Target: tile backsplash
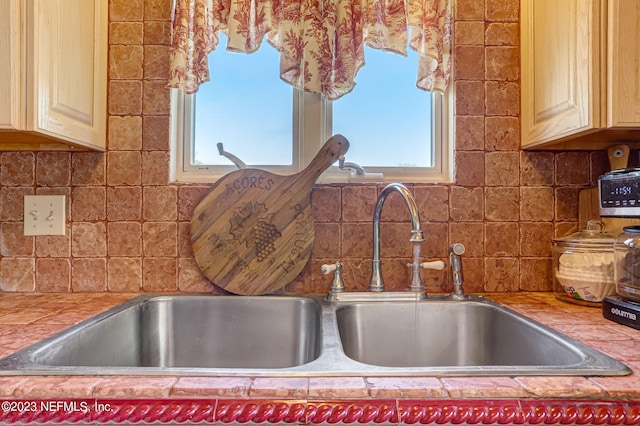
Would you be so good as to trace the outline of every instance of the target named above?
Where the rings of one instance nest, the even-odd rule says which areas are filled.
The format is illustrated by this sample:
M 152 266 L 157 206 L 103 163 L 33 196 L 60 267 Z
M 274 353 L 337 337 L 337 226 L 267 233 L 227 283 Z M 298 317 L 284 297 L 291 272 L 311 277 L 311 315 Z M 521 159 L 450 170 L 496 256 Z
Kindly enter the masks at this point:
M 80 152 L 5 152 L 0 155 L 0 290 L 8 292 L 174 292 L 220 291 L 203 278 L 194 262 L 189 241 L 191 210 L 209 186 L 169 183 L 169 93 L 166 87 L 171 0 L 109 0 L 108 152 L 104 153 Z M 577 230 L 578 191 L 594 184 L 607 163 L 602 152 L 526 152 L 519 149 L 519 0 L 455 0 L 455 54 L 456 129 L 455 180 L 453 184 L 409 184 L 420 209 L 426 240 L 423 246 L 424 258 L 446 260 L 449 244 L 462 241 L 467 249 L 463 259 L 466 291 L 545 291 L 551 288 L 550 274 L 552 238 Z M 381 186 L 365 185 L 317 185 L 311 199 L 316 223 L 316 240 L 311 260 L 300 277 L 282 291 L 297 293 L 326 293 L 331 278 L 320 274 L 320 264 L 341 259 L 345 264 L 344 274 L 347 289 L 366 289 L 371 267 L 373 205 Z M 390 196 L 383 212 L 382 241 L 383 275 L 389 289 L 404 289 L 410 277 L 405 265 L 411 254 L 408 213 L 400 198 Z M 28 237 L 22 235 L 23 199 L 24 194 L 67 194 L 67 235 Z M 429 292 L 451 291 L 447 271 L 422 271 Z

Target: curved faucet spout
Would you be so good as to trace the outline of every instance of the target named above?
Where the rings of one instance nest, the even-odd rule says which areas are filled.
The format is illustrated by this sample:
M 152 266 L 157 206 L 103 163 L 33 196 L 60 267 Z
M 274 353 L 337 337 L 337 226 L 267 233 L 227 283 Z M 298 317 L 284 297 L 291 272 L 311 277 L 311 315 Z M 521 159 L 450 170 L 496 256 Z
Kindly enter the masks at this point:
M 374 211 L 373 222 L 373 258 L 372 273 L 370 283 L 370 290 L 379 292 L 384 291 L 384 283 L 381 272 L 380 257 L 380 218 L 383 205 L 388 195 L 393 192 L 397 192 L 401 194 L 409 209 L 412 229 L 409 241 L 414 244 L 414 260 L 412 264 L 412 277 L 410 288 L 413 291 L 423 291 L 424 285 L 419 273 L 420 253 L 420 245 L 424 240 L 423 233 L 421 229 L 420 220 L 417 206 L 413 196 L 409 190 L 403 185 L 399 183 L 391 183 L 384 188 L 378 197 Z

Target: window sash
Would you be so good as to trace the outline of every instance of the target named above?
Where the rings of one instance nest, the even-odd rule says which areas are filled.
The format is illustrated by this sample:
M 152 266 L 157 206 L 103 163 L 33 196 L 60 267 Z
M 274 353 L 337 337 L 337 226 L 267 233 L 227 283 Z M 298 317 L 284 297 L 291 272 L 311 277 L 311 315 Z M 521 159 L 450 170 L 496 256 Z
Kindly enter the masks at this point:
M 453 106 L 454 102 L 453 85 L 450 85 L 444 95 L 432 95 L 433 126 L 432 145 L 433 167 L 366 167 L 367 173 L 383 173 L 385 182 L 399 181 L 404 182 L 453 182 Z M 331 135 L 331 102 L 325 100 L 318 94 L 293 90 L 293 166 L 271 166 L 267 169 L 275 174 L 288 175 L 298 172 L 308 165 L 323 144 Z M 192 164 L 192 144 L 195 119 L 194 108 L 196 95 L 187 95 L 176 89 L 171 89 L 171 110 L 172 163 L 171 176 L 173 181 L 198 183 L 203 182 L 213 182 L 228 173 L 237 169 L 234 165 L 212 166 Z M 339 169 L 336 164 L 330 167 L 319 179 L 318 183 L 336 183 L 353 181 L 350 173 Z M 347 152 L 347 161 L 358 162 L 358 158 L 349 158 Z

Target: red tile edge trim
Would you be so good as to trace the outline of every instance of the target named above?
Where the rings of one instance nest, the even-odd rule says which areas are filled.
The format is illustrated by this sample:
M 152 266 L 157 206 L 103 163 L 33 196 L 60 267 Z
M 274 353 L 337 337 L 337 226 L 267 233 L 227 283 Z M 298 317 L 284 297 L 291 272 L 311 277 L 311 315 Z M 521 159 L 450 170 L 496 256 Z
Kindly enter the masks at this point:
M 570 400 L 449 400 L 321 400 L 317 401 L 256 399 L 101 399 L 25 400 L 9 399 L 1 402 L 0 423 L 7 424 L 45 423 L 52 424 L 85 422 L 100 423 L 136 423 L 141 422 L 154 424 L 175 423 L 289 423 L 293 424 L 344 423 L 380 423 L 387 422 L 405 424 L 559 424 L 640 425 L 640 401 Z

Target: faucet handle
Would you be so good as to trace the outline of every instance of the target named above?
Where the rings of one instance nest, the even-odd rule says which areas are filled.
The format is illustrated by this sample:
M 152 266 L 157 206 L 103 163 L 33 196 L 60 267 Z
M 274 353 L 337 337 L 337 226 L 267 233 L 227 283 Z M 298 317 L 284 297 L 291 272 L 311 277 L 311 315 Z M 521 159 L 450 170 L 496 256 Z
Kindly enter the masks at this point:
M 436 260 L 438 261 L 429 261 L 420 263 L 420 268 L 427 269 L 439 270 L 443 270 L 446 266 L 444 262 L 440 260 Z
M 344 280 L 343 282 L 342 272 L 343 264 L 339 261 L 337 261 L 333 264 L 323 264 L 321 267 L 321 272 L 326 275 L 334 271 L 334 274 L 329 291 L 328 300 L 336 300 L 335 294 L 340 293 L 345 291 Z

